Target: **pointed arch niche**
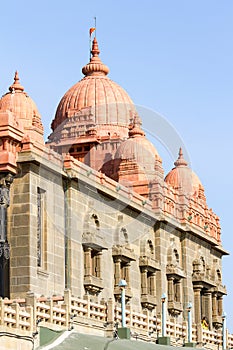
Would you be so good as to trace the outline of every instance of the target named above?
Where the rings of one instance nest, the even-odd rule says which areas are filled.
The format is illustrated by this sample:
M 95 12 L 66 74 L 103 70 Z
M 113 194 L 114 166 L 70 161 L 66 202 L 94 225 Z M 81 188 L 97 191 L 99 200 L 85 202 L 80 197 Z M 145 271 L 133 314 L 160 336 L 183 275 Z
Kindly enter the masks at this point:
M 125 280 L 127 284 L 125 291 L 126 300 L 128 300 L 132 297 L 131 286 L 130 276 L 131 262 L 136 260 L 134 250 L 130 246 L 128 242 L 128 233 L 127 229 L 123 226 L 122 226 L 117 229 L 117 239 L 119 244 L 115 244 L 112 248 L 112 255 L 114 263 L 114 293 L 115 299 L 119 301 L 121 297 L 121 290 L 119 286 L 119 283 L 121 279 Z
M 139 264 L 141 276 L 141 301 L 142 307 L 151 310 L 155 308 L 157 304 L 156 285 L 156 271 L 161 270 L 158 262 L 155 258 L 155 250 L 153 242 L 150 238 L 145 238 L 141 243 L 140 249 L 141 251 L 140 253 Z
M 103 234 L 101 234 L 101 230 L 100 219 L 97 213 L 90 210 L 86 215 L 84 219 L 84 227 L 82 239 L 82 243 L 84 252 L 84 287 L 87 294 L 96 295 L 104 288 L 102 276 L 103 272 L 102 265 L 102 253 L 104 249 L 107 249 L 104 241 Z
M 185 276 L 181 264 L 181 260 L 179 250 L 177 246 L 173 240 L 167 252 L 167 264 L 166 271 L 168 287 L 167 286 L 168 294 L 168 311 L 171 315 L 176 316 L 180 314 L 183 310 L 182 302 L 182 280 Z

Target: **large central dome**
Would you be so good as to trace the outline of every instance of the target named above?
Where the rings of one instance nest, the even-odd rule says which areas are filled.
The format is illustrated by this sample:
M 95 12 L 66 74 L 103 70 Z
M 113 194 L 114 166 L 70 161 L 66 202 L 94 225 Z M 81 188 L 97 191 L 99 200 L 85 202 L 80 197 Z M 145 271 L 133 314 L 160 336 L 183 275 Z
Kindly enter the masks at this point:
M 82 71 L 85 77 L 68 90 L 61 100 L 57 108 L 55 118 L 52 123 L 52 127 L 53 131 L 67 118 L 75 116 L 80 111 L 84 111 L 88 109 L 88 113 L 93 114 L 93 120 L 98 130 L 98 127 L 103 128 L 104 125 L 123 127 L 122 132 L 123 132 L 125 126 L 125 135 L 122 135 L 123 137 L 127 136 L 128 126 L 132 117 L 135 112 L 135 107 L 131 99 L 124 89 L 110 79 L 107 75 L 109 71 L 108 67 L 102 63 L 99 57 L 99 53 L 98 44 L 96 38 L 94 38 L 91 52 L 92 56 L 90 61 L 87 65 L 83 67 Z

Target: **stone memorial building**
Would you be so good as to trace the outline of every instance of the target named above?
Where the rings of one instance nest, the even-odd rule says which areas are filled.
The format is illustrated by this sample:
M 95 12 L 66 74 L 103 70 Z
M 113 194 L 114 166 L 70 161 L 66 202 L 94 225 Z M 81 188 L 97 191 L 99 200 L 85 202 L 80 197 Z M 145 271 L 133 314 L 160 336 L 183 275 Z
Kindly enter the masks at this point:
M 125 291 L 126 308 L 137 314 L 161 320 L 162 307 L 161 296 L 166 296 L 166 321 L 181 325 L 187 321 L 187 304 L 192 303 L 192 321 L 197 330 L 194 336 L 196 343 L 201 336 L 197 331 L 203 317 L 208 318 L 209 332 L 217 332 L 222 327 L 223 301 L 226 290 L 222 283 L 222 257 L 227 254 L 221 243 L 221 230 L 218 216 L 208 206 L 202 184 L 185 159 L 182 149 L 178 147 L 174 166 L 168 174 L 164 174 L 162 160 L 155 147 L 147 138 L 143 129 L 143 121 L 131 99 L 124 89 L 109 78 L 109 69 L 101 60 L 97 41 L 94 37 L 90 62 L 82 68 L 83 78 L 67 91 L 61 99 L 51 124 L 52 132 L 45 142 L 43 127 L 37 106 L 22 86 L 17 71 L 10 89 L 0 98 L 0 276 L 1 280 L 0 295 L 11 300 L 29 300 L 31 294 L 36 298 L 53 298 L 68 292 L 75 298 L 102 305 L 112 302 L 112 323 L 105 328 L 114 329 L 114 307 L 120 307 L 121 291 L 119 280 L 124 279 L 127 284 Z M 82 330 L 88 329 L 89 317 Z

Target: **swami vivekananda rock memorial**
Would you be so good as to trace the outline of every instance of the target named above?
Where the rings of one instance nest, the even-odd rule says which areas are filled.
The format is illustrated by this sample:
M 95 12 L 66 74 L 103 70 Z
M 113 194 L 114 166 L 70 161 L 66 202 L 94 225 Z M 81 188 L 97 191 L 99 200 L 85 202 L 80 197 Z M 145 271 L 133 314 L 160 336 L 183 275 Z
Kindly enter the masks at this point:
M 229 335 L 225 322 L 223 299 L 228 292 L 222 282 L 222 257 L 228 254 L 221 242 L 221 230 L 218 216 L 207 205 L 204 188 L 198 177 L 190 167 L 180 144 L 173 168 L 165 175 L 161 158 L 155 147 L 147 138 L 143 129 L 143 117 L 139 115 L 133 102 L 124 89 L 109 78 L 109 68 L 101 61 L 97 39 L 93 38 L 90 61 L 82 68 L 83 78 L 68 90 L 61 99 L 51 124 L 51 134 L 44 142 L 44 130 L 37 107 L 22 85 L 17 71 L 9 90 L 0 99 L 0 293 L 0 349 L 139 349 L 167 349 L 173 347 L 202 348 L 215 350 L 233 348 L 233 335 Z

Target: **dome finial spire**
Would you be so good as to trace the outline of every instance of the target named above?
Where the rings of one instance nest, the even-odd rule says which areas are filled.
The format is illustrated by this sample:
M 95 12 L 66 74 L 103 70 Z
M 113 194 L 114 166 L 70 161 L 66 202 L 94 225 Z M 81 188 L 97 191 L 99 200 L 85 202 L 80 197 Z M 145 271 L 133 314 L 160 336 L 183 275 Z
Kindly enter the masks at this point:
M 16 70 L 14 78 L 14 83 L 19 83 L 19 78 L 18 71 Z
M 145 136 L 145 134 L 143 130 L 141 128 L 142 123 L 141 119 L 137 113 L 136 112 L 131 120 L 131 123 L 129 127 L 129 137 L 144 136 Z
M 18 91 L 24 91 L 24 87 L 20 84 L 19 79 L 18 71 L 16 70 L 14 77 L 14 83 L 9 87 L 9 91 L 13 92 Z
M 85 76 L 96 75 L 107 75 L 109 71 L 109 68 L 104 64 L 102 62 L 99 56 L 100 51 L 98 45 L 98 43 L 96 38 L 95 36 L 92 42 L 92 48 L 91 52 L 92 56 L 90 59 L 90 62 L 82 68 L 82 71 Z
M 91 54 L 92 52 L 92 57 L 98 57 L 100 52 L 99 48 L 98 47 L 98 43 L 96 38 L 95 36 L 92 43 L 92 47 Z
M 182 159 L 183 157 L 183 151 L 181 146 L 179 149 L 179 155 L 178 159 Z
M 176 167 L 181 166 L 187 166 L 188 164 L 186 160 L 184 159 L 183 155 L 183 151 L 181 147 L 179 149 L 179 153 L 178 158 L 174 163 L 174 164 Z

